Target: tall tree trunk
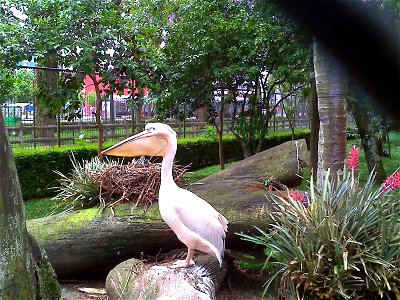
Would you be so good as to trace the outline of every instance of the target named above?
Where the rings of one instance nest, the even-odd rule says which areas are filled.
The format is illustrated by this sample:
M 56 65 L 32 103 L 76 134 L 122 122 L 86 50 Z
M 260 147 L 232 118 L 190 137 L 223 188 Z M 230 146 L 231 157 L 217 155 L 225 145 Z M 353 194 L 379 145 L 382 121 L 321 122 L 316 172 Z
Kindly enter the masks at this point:
M 53 125 L 54 127 L 47 129 L 41 129 L 36 131 L 35 134 L 36 137 L 46 138 L 44 144 L 49 145 L 55 145 L 56 143 L 55 135 L 57 122 L 54 112 L 50 109 L 48 107 L 47 103 L 52 100 L 48 99 L 44 99 L 43 97 L 51 97 L 52 93 L 57 89 L 58 71 L 52 70 L 36 70 L 35 75 L 35 85 L 36 93 L 40 95 L 35 97 L 35 119 L 34 117 L 35 126 L 49 126 Z M 47 61 L 47 67 L 57 68 L 58 66 L 56 62 Z
M 220 170 L 226 169 L 225 168 L 225 162 L 224 153 L 223 140 L 224 120 L 224 113 L 225 105 L 224 107 L 225 101 L 224 88 L 221 88 L 221 105 L 220 109 L 218 113 L 218 121 L 215 122 L 215 126 L 218 136 L 219 155 L 220 165 Z
M 199 122 L 206 122 L 208 117 L 208 110 L 206 106 L 202 106 L 198 108 L 198 118 Z M 200 129 L 203 129 L 204 127 L 204 125 L 201 125 Z
M 360 99 L 356 99 L 350 102 L 353 112 L 353 116 L 357 126 L 361 141 L 362 146 L 364 151 L 368 169 L 369 172 L 376 171 L 376 176 L 375 180 L 379 183 L 383 182 L 386 177 L 386 173 L 380 156 L 379 151 L 377 144 L 373 127 L 374 122 L 371 120 L 371 116 L 368 109 Z
M 317 186 L 321 187 L 323 180 L 324 171 L 330 169 L 332 177 L 339 170 L 343 169 L 346 152 L 346 106 L 345 106 L 348 90 L 348 85 L 347 78 L 338 62 L 333 55 L 328 52 L 318 41 L 314 40 L 314 65 L 317 95 L 318 95 L 318 108 L 320 120 L 319 145 L 318 150 Z
M 89 75 L 92 80 L 93 81 L 96 95 L 96 113 L 95 118 L 96 116 L 96 122 L 98 130 L 98 155 L 100 158 L 103 147 L 104 137 L 104 128 L 101 117 L 102 113 L 102 101 L 101 94 L 99 86 L 99 82 L 98 82 L 95 74 L 90 74 L 92 75 Z
M 221 108 L 219 112 L 219 121 L 218 137 L 219 156 L 220 164 L 220 170 L 226 169 L 225 168 L 224 147 L 223 142 L 223 135 L 224 125 L 223 121 L 224 117 L 224 100 L 223 102 L 221 98 Z
M 312 170 L 312 174 L 317 174 L 318 156 L 318 144 L 319 134 L 320 122 L 318 108 L 318 100 L 315 81 L 315 76 L 313 75 L 311 86 L 311 122 L 310 145 L 310 169 Z
M 28 235 L 26 228 L 24 206 L 15 164 L 12 154 L 12 150 L 9 144 L 5 127 L 3 115 L 0 109 L 0 175 L 0 217 L 0 299 L 4 300 L 45 299 L 60 299 L 60 293 L 59 286 L 56 280 L 54 271 L 48 263 L 45 254 L 40 249 L 32 236 Z

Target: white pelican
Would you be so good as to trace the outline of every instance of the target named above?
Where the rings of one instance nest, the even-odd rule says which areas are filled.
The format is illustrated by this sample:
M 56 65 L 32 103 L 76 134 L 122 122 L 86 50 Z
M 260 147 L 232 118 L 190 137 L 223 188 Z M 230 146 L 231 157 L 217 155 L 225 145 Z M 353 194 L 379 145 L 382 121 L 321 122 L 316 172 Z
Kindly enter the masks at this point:
M 173 179 L 172 173 L 173 163 L 177 148 L 177 136 L 170 126 L 162 123 L 148 123 L 144 131 L 126 139 L 109 148 L 101 153 L 106 155 L 131 157 L 138 156 L 163 156 L 161 172 L 161 184 L 159 194 L 159 208 L 162 218 L 175 233 L 180 241 L 186 245 L 188 249 L 188 253 L 186 259 L 177 261 L 172 267 L 176 268 L 193 266 L 194 262 L 192 258 L 195 250 L 197 250 L 215 255 L 221 266 L 225 244 L 225 240 L 228 222 L 225 217 L 215 210 L 210 204 L 191 192 L 177 186 Z

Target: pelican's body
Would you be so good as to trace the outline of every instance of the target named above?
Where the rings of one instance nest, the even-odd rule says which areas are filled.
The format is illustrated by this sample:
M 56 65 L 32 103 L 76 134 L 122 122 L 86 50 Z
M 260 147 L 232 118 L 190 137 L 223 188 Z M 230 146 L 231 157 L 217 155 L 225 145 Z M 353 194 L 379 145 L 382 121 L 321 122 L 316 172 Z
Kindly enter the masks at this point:
M 126 156 L 163 156 L 161 172 L 161 184 L 159 194 L 159 208 L 162 218 L 175 233 L 180 241 L 188 247 L 188 254 L 186 260 L 177 262 L 174 267 L 187 267 L 193 265 L 192 257 L 195 249 L 207 253 L 214 254 L 221 265 L 224 249 L 224 244 L 227 228 L 228 221 L 209 204 L 199 197 L 191 192 L 177 186 L 173 179 L 172 172 L 173 163 L 177 148 L 177 141 L 176 134 L 169 125 L 158 123 L 151 123 L 146 125 L 145 131 L 129 138 L 102 152 L 107 155 Z

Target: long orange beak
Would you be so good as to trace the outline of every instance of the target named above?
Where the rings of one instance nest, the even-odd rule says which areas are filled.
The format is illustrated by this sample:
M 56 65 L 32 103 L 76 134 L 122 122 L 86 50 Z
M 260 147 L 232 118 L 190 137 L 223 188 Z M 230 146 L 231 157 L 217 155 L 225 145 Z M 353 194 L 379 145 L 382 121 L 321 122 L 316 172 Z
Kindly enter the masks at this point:
M 102 155 L 116 156 L 127 157 L 150 156 L 151 157 L 156 156 L 160 156 L 164 157 L 166 153 L 168 144 L 167 140 L 163 138 L 153 134 L 147 131 L 142 132 L 137 134 L 126 139 L 107 149 L 102 151 Z

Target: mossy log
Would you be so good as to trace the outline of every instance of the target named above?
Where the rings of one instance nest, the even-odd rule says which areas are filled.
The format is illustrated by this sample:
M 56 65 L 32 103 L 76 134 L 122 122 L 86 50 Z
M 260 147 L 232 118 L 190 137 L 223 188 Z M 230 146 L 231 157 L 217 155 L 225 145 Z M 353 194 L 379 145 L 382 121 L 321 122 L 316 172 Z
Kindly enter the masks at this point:
M 28 231 L 34 235 L 40 244 L 48 253 L 49 259 L 59 278 L 74 278 L 95 272 L 108 271 L 120 262 L 133 257 L 155 256 L 159 253 L 183 247 L 183 245 L 161 218 L 157 204 L 153 204 L 145 214 L 140 207 L 132 210 L 132 205 L 117 205 L 112 212 L 109 208 L 101 211 L 96 208 L 86 209 L 28 221 L 27 225 Z M 267 215 L 270 205 L 266 198 L 267 191 L 262 183 L 263 178 L 269 178 L 268 174 L 259 169 L 260 174 L 255 173 L 256 167 L 247 168 L 248 176 L 241 168 L 245 168 L 245 163 L 239 161 L 237 169 L 238 176 L 232 175 L 213 175 L 197 184 L 192 185 L 188 188 L 210 203 L 214 208 L 225 216 L 229 222 L 226 244 L 227 248 L 237 250 L 253 247 L 253 245 L 240 239 L 235 233 L 240 232 L 253 232 L 255 226 L 263 228 L 268 224 Z M 268 154 L 254 160 L 254 164 L 268 166 L 267 159 L 272 166 L 276 161 L 281 163 L 285 153 L 292 153 L 290 158 L 285 154 L 286 159 L 290 159 L 293 165 L 291 177 L 297 178 L 297 150 L 305 148 L 305 141 L 300 141 L 297 148 L 293 142 L 285 143 L 286 147 L 277 147 L 275 156 Z M 231 167 L 222 172 L 226 174 L 235 174 Z
M 289 141 L 274 147 L 256 154 L 237 163 L 200 181 L 208 184 L 228 180 L 235 180 L 239 181 L 245 179 L 252 182 L 262 183 L 271 180 L 277 180 L 288 187 L 295 187 L 300 185 L 302 181 L 301 175 L 303 166 L 308 165 L 309 157 L 309 152 L 307 148 L 306 140 L 300 139 L 301 140 Z
M 169 267 L 175 259 L 184 259 L 187 251 L 182 251 L 176 253 L 172 260 L 168 259 L 160 263 L 149 263 L 136 259 L 130 259 L 121 263 L 111 270 L 107 277 L 105 286 L 109 300 L 128 299 L 163 299 L 214 300 L 216 292 L 221 285 L 226 276 L 228 270 L 225 262 L 221 267 L 216 259 L 212 256 L 198 253 L 194 258 L 196 262 L 195 266 L 188 268 L 173 269 Z
M 156 256 L 160 253 L 184 246 L 161 218 L 156 203 L 144 214 L 141 208 L 132 210 L 130 205 L 117 205 L 112 213 L 109 209 L 101 211 L 96 208 L 86 209 L 28 221 L 27 226 L 29 232 L 36 237 L 37 241 L 47 252 L 49 259 L 59 278 L 76 278 L 91 275 L 95 272 L 108 271 L 117 264 L 129 258 L 147 256 Z M 237 195 L 231 195 L 231 199 L 226 199 L 224 194 L 221 202 L 209 201 L 215 208 L 227 217 L 230 222 L 226 242 L 227 247 L 234 249 L 244 249 L 253 245 L 240 239 L 234 232 L 252 232 L 254 225 L 264 227 L 267 223 L 266 216 L 267 202 L 264 194 L 266 190 L 256 190 L 257 197 L 249 193 L 243 193 L 241 197 Z

